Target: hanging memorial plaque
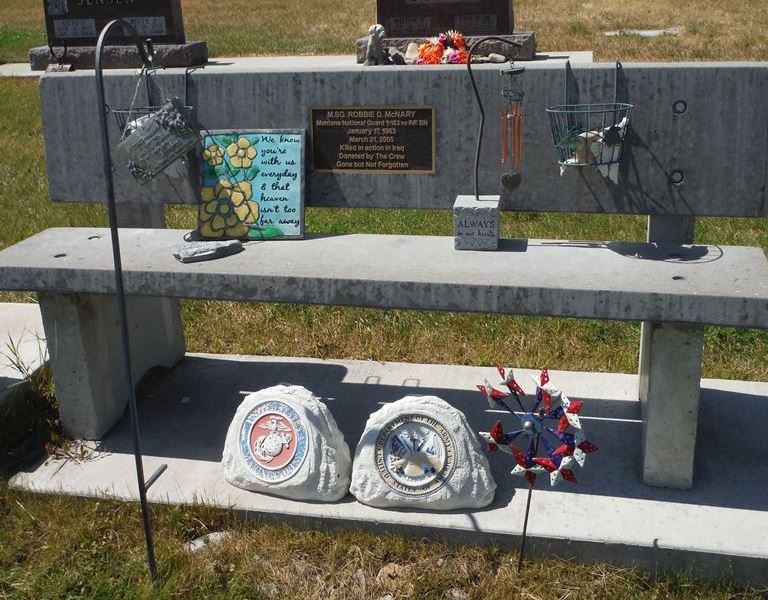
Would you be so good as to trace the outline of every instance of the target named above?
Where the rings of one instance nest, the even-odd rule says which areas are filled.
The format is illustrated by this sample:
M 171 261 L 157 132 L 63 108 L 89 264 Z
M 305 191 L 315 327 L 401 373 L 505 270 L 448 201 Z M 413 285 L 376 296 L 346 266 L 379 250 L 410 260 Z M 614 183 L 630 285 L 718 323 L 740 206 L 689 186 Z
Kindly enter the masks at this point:
M 156 111 L 142 114 L 142 110 L 135 111 L 131 117 L 131 109 L 119 113 L 129 113 L 124 119 L 131 119 L 125 123 L 123 133 L 124 137 L 117 147 L 117 156 L 119 161 L 124 163 L 140 184 L 147 183 L 177 159 L 196 147 L 199 141 L 198 131 L 187 112 L 186 108 L 178 98 L 173 98 Z
M 201 200 L 198 218 L 198 229 L 202 239 L 261 239 L 302 238 L 304 233 L 304 130 L 236 130 L 207 132 L 203 139 Z
M 457 29 L 466 35 L 487 34 L 513 34 L 514 15 L 512 0 L 377 0 L 377 22 L 383 25 L 389 37 L 429 37 L 446 30 Z
M 44 5 L 48 43 L 53 46 L 95 46 L 99 33 L 108 22 L 114 19 L 123 18 L 134 26 L 142 38 L 151 38 L 154 43 L 169 43 L 184 44 L 185 38 L 180 0 L 45 0 Z M 110 38 L 110 44 L 132 43 L 129 37 L 115 33 Z
M 317 171 L 368 173 L 388 173 L 433 174 L 435 170 L 435 110 L 431 107 L 364 106 L 360 107 L 333 107 L 311 108 L 312 168 Z

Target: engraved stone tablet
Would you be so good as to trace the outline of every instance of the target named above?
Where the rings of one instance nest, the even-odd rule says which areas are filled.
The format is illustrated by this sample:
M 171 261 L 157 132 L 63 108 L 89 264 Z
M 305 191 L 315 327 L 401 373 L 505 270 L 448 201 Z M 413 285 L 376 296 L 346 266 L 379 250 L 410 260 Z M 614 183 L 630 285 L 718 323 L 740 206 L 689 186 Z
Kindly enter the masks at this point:
M 456 200 L 453 209 L 455 249 L 460 250 L 494 250 L 498 249 L 500 216 L 499 209 L 499 196 L 480 196 L 480 200 L 476 200 L 474 195 L 459 195 Z
M 252 491 L 261 492 L 294 499 L 332 502 L 341 499 L 348 491 L 350 479 L 350 452 L 334 419 L 324 403 L 302 386 L 274 386 L 249 395 L 242 402 L 228 430 L 222 462 L 225 479 L 233 485 Z
M 183 44 L 185 40 L 180 0 L 44 0 L 44 5 L 48 42 L 54 46 L 95 46 L 99 33 L 107 23 L 114 19 L 121 18 L 126 20 L 135 28 L 142 39 L 150 38 L 156 43 L 172 43 Z M 121 36 L 117 30 L 110 38 L 110 44 L 133 43 L 127 36 Z
M 377 507 L 413 507 L 437 510 L 484 507 L 492 501 L 496 485 L 491 475 L 487 459 L 481 451 L 479 442 L 463 414 L 438 397 L 432 396 L 410 396 L 387 405 L 371 415 L 356 449 L 350 490 L 360 502 Z
M 430 36 L 452 29 L 457 29 L 466 35 L 479 34 L 512 34 L 514 27 L 514 12 L 512 0 L 377 0 L 377 22 L 382 24 L 390 37 L 411 37 Z

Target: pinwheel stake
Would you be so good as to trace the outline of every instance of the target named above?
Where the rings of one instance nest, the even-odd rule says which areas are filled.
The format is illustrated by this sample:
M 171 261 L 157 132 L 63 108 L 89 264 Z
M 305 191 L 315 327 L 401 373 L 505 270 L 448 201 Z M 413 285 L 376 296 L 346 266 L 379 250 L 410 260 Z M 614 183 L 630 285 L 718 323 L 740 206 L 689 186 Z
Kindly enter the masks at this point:
M 522 571 L 532 493 L 538 474 L 549 473 L 551 487 L 565 480 L 576 484 L 573 466 L 584 467 L 587 454 L 597 451 L 598 447 L 586 438 L 578 416 L 583 402 L 571 400 L 551 383 L 547 368 L 542 370 L 538 381 L 532 378 L 536 386 L 535 401 L 531 400 L 516 380 L 511 369 L 507 371 L 497 363 L 497 367 L 508 393 L 496 388 L 487 380 L 477 387 L 485 396 L 492 408 L 505 408 L 519 421 L 520 428 L 505 433 L 501 421 L 497 421 L 490 432 L 479 432 L 487 442 L 489 454 L 498 449 L 515 457 L 516 464 L 511 473 L 524 476 L 529 485 L 518 564 L 518 572 Z M 514 443 L 518 438 L 525 443 L 523 451 Z M 539 456 L 540 447 L 544 447 L 545 455 Z

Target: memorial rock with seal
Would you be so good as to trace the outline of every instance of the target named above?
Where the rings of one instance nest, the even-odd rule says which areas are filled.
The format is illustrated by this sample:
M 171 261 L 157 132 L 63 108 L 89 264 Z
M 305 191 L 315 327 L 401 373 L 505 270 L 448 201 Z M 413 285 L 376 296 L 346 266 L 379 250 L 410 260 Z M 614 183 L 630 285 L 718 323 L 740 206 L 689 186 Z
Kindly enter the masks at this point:
M 294 499 L 333 502 L 345 496 L 349 488 L 351 462 L 349 449 L 332 415 L 324 403 L 304 387 L 280 385 L 264 389 L 248 395 L 238 408 L 228 430 L 222 461 L 225 479 L 231 484 L 244 489 Z
M 433 396 L 408 396 L 385 406 L 370 416 L 355 453 L 350 491 L 361 503 L 378 507 L 407 507 L 441 510 L 485 507 L 493 500 L 496 485 L 491 474 L 488 461 L 475 434 L 468 424 L 465 415 L 440 398 Z

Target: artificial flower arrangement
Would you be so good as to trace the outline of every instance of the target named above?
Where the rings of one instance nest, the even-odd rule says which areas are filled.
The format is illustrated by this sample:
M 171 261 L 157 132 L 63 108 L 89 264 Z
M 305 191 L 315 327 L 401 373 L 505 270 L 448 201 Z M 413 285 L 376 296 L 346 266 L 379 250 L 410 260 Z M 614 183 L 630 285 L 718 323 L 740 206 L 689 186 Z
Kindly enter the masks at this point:
M 416 64 L 466 64 L 468 55 L 465 38 L 463 34 L 454 30 L 450 30 L 420 45 L 418 51 L 419 57 L 413 62 Z

